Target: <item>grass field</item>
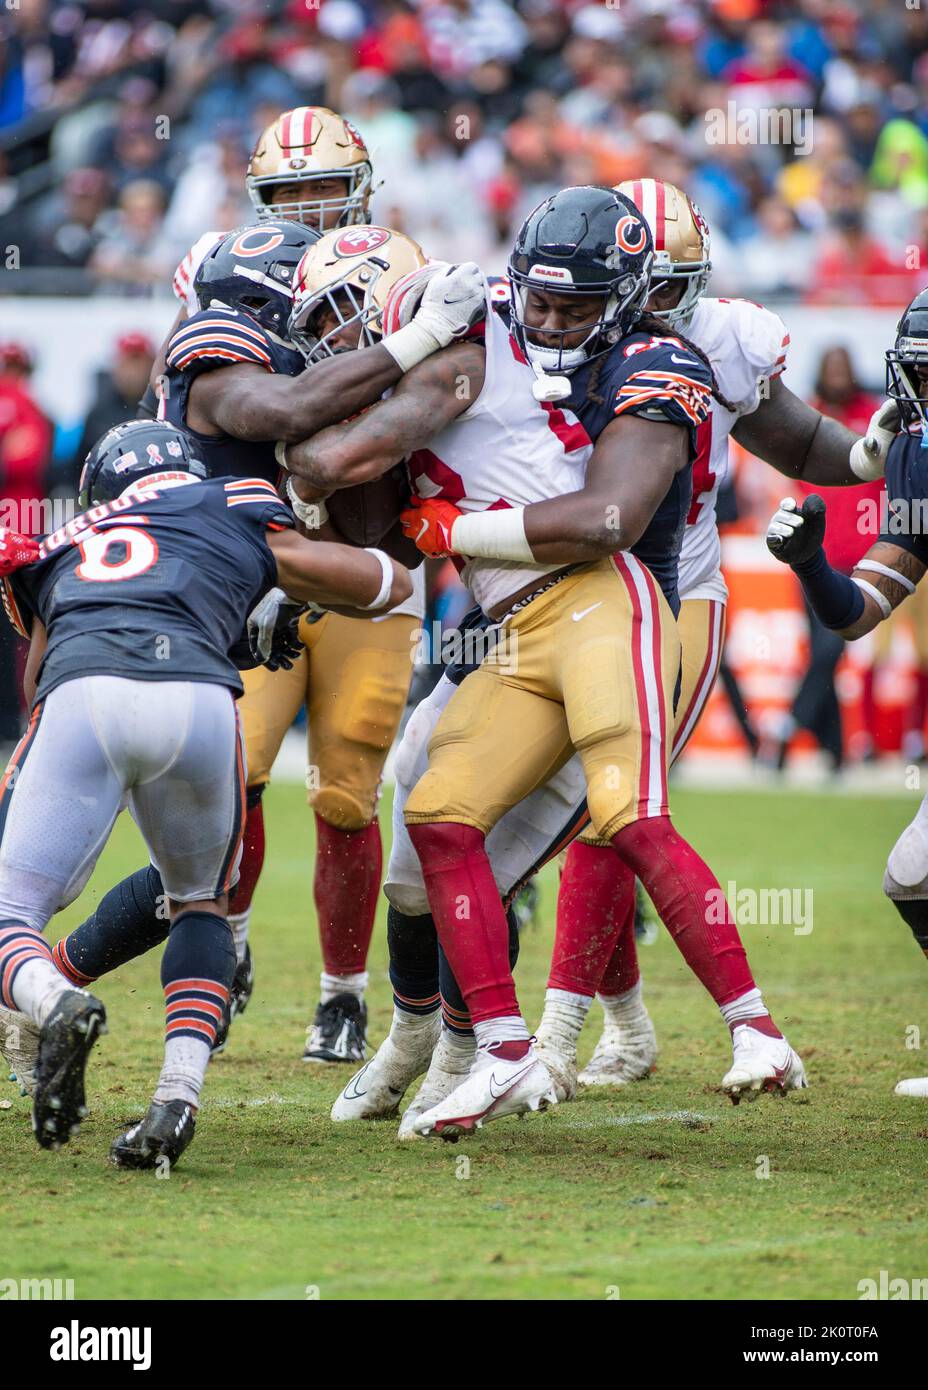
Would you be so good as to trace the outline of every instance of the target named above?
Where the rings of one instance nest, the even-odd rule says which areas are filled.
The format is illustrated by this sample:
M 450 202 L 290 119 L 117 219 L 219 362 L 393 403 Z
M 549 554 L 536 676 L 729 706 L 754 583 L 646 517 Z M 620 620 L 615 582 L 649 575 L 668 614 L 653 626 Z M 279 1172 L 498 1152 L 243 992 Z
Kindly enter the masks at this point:
M 459 1146 L 430 1141 L 400 1145 L 392 1123 L 333 1127 L 326 1112 L 347 1074 L 311 1069 L 298 1061 L 320 961 L 309 899 L 310 827 L 299 786 L 281 784 L 266 799 L 269 855 L 253 922 L 258 987 L 248 1013 L 235 1027 L 227 1053 L 210 1067 L 197 1139 L 169 1180 L 115 1171 L 105 1161 L 109 1141 L 146 1105 L 160 1065 L 162 1014 L 156 954 L 135 963 L 99 985 L 111 1022 L 88 1071 L 91 1114 L 79 1139 L 57 1154 L 39 1151 L 30 1133 L 28 1105 L 9 1086 L 0 1118 L 3 1181 L 0 1272 L 6 1278 L 72 1278 L 79 1298 L 439 1298 L 832 1298 L 855 1299 L 861 1278 L 928 1276 L 928 1104 L 893 1097 L 896 1079 L 928 1072 L 928 969 L 879 889 L 886 852 L 914 809 L 914 799 L 778 793 L 680 793 L 676 817 L 727 884 L 813 890 L 813 931 L 798 936 L 790 926 L 745 926 L 742 934 L 772 1010 L 806 1060 L 810 1090 L 735 1108 L 716 1089 L 730 1057 L 726 1031 L 665 933 L 641 954 L 647 994 L 663 1050 L 654 1076 L 621 1092 L 600 1092 L 537 1118 L 501 1121 Z M 543 879 L 542 926 L 525 937 L 517 981 L 529 1022 L 536 1021 L 542 1000 L 556 885 L 550 870 Z M 135 829 L 124 816 L 85 896 L 52 926 L 73 925 L 118 876 L 142 863 Z M 384 933 L 379 923 L 372 957 L 371 1036 L 379 1042 L 391 1016 Z M 907 1027 L 926 1036 L 922 1051 L 906 1050 Z M 583 1059 L 596 1041 L 593 1027 L 584 1037 Z

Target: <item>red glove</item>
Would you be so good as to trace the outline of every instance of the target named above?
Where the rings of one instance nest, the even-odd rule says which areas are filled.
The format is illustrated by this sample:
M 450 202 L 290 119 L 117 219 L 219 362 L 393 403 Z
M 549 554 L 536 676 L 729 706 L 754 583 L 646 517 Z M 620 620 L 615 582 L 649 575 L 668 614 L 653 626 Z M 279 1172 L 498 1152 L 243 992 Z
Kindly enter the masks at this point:
M 39 545 L 34 539 L 0 526 L 0 575 L 8 575 L 39 558 Z
M 452 503 L 442 499 L 422 499 L 414 497 L 410 502 L 408 508 L 401 513 L 400 519 L 404 535 L 415 543 L 428 558 L 441 558 L 455 554 L 451 542 L 451 533 L 455 520 L 464 513 Z

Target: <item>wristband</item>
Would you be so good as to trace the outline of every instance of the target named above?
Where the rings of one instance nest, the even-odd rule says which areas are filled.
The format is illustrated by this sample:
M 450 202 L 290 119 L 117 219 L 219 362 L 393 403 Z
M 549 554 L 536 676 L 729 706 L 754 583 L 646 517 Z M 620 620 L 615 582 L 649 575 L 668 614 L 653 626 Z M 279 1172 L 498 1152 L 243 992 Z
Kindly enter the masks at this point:
M 376 597 L 371 603 L 358 606 L 368 610 L 378 609 L 383 607 L 389 597 L 394 577 L 394 570 L 392 560 L 382 551 L 375 548 L 365 548 L 367 553 L 376 558 L 381 565 L 382 581 L 380 589 Z
M 307 529 L 320 529 L 328 519 L 328 512 L 324 498 L 308 503 L 299 498 L 295 491 L 292 477 L 288 477 L 286 491 L 292 509 L 297 517 Z
M 909 594 L 915 593 L 916 584 L 910 579 L 890 567 L 869 559 L 863 559 L 856 564 L 855 569 L 874 572 L 882 575 L 897 583 Z
M 520 507 L 466 513 L 455 519 L 451 531 L 450 539 L 453 552 L 463 557 L 493 559 L 532 564 L 537 562 L 525 535 L 524 518 L 525 508 Z
M 414 319 L 410 323 L 384 339 L 382 345 L 394 359 L 402 372 L 406 373 L 430 355 L 438 350 L 441 345 L 438 340 L 423 324 Z
M 873 585 L 866 581 L 855 577 L 852 581 L 859 589 L 870 596 L 877 604 L 881 611 L 883 619 L 889 618 L 892 612 L 892 605 L 886 596 Z

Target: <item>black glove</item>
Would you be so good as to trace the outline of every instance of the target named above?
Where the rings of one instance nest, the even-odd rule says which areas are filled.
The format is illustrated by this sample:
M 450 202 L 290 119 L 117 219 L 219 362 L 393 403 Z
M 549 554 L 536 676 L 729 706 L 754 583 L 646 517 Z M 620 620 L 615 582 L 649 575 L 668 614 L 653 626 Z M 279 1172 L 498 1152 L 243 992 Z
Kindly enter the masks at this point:
M 289 599 L 282 589 L 276 588 L 268 592 L 248 617 L 247 630 L 250 648 L 257 663 L 266 665 L 270 670 L 285 669 L 289 670 L 304 648 L 298 634 L 299 620 L 309 606 Z
M 801 511 L 792 497 L 784 499 L 768 525 L 766 536 L 767 547 L 778 560 L 795 567 L 813 558 L 821 548 L 825 533 L 826 521 L 826 505 L 822 497 L 817 494 L 811 494 L 804 500 Z

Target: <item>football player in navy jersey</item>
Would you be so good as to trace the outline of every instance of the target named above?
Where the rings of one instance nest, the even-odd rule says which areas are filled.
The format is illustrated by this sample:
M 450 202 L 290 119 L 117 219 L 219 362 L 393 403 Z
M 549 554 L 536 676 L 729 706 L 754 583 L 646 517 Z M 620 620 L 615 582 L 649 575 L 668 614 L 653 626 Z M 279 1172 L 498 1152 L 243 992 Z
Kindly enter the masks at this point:
M 772 553 L 796 572 L 808 601 L 822 623 L 848 641 L 859 639 L 888 618 L 924 577 L 928 566 L 928 290 L 924 290 L 910 303 L 899 321 L 895 343 L 886 353 L 887 393 L 898 405 L 903 428 L 890 447 L 885 470 L 887 507 L 878 538 L 848 577 L 830 567 L 822 545 L 826 526 L 826 507 L 823 499 L 813 493 L 799 507 L 793 498 L 784 499 L 768 526 L 767 543 Z M 882 888 L 911 930 L 919 947 L 928 955 L 928 795 L 890 852 Z M 928 1077 L 905 1079 L 896 1086 L 896 1094 L 928 1098 Z M 867 521 L 862 512 L 861 531 Z
M 444 267 L 430 279 L 401 334 L 358 351 L 307 364 L 286 337 L 296 266 L 320 233 L 300 223 L 267 221 L 228 234 L 209 250 L 196 276 L 201 311 L 184 322 L 169 343 L 160 410 L 162 417 L 190 433 L 211 475 L 255 476 L 276 484 L 275 440 L 299 439 L 370 404 L 426 355 L 463 333 L 484 297 L 476 266 Z M 376 625 L 352 623 L 333 613 L 312 625 L 303 618 L 299 635 L 314 645 L 317 698 L 311 721 L 320 745 L 321 798 L 329 797 L 317 815 L 317 911 L 328 928 L 328 978 L 321 1060 L 359 1061 L 364 1057 L 364 965 L 380 884 L 376 799 L 384 760 L 401 718 L 412 668 L 410 635 L 419 619 L 386 614 Z M 262 798 L 274 754 L 305 696 L 305 679 L 294 704 L 289 672 L 260 669 L 246 674 L 241 714 L 248 752 L 249 779 L 242 870 L 230 914 L 238 963 L 218 1045 L 222 1046 L 231 1018 L 248 1004 L 255 979 L 248 938 L 250 904 L 264 860 Z M 77 984 L 87 984 L 162 941 L 167 928 L 158 908 L 162 886 L 148 866 L 113 888 L 90 917 L 54 948 L 59 967 Z M 351 702 L 359 734 L 341 713 L 347 695 L 341 671 L 350 668 L 359 697 Z M 322 539 L 343 540 L 338 529 L 327 524 L 314 532 Z M 299 604 L 283 607 L 281 625 L 295 624 Z M 302 642 L 290 649 L 305 664 Z
M 679 665 L 675 625 L 677 560 L 690 498 L 696 427 L 706 415 L 714 376 L 700 351 L 641 312 L 650 287 L 651 236 L 632 202 L 611 189 L 565 189 L 536 208 L 520 232 L 509 266 L 513 284 L 512 355 L 527 366 L 523 388 L 551 410 L 551 427 L 571 450 L 580 438 L 595 441 L 582 486 L 533 495 L 523 507 L 508 490 L 493 505 L 466 484 L 485 465 L 466 448 L 467 421 L 479 412 L 487 356 L 479 343 L 454 347 L 409 375 L 386 402 L 287 451 L 287 465 L 317 488 L 375 476 L 405 454 L 435 452 L 438 460 L 406 517 L 408 533 L 426 554 L 459 556 L 475 573 L 491 562 L 546 568 L 555 577 L 540 586 L 537 576 L 519 589 L 516 568 L 505 601 L 490 604 L 489 617 L 519 635 L 519 666 L 504 677 L 490 658 L 462 681 L 432 735 L 428 767 L 405 804 L 408 833 L 422 866 L 429 906 L 475 1026 L 478 1053 L 461 1085 L 412 1121 L 414 1133 L 462 1133 L 484 1120 L 536 1108 L 553 1099 L 552 1079 L 531 1050 L 508 968 L 506 922 L 484 843 L 504 814 L 566 760 L 572 742 L 581 755 L 596 832 L 609 838 L 630 876 L 638 872 L 691 967 L 731 1018 L 750 1023 L 753 1057 L 737 1059 L 726 1081 L 734 1096 L 753 1083 L 755 1073 L 786 1089 L 806 1084 L 801 1063 L 771 1019 L 752 978 L 731 912 L 710 930 L 706 923 L 707 894 L 723 895 L 709 869 L 671 827 L 666 802 L 665 738 Z M 363 1112 L 372 1088 L 395 1108 L 405 1086 L 376 1075 L 377 1059 L 344 1090 L 332 1115 L 342 1120 Z M 410 984 L 396 995 L 424 1052 L 421 1016 L 430 1002 Z M 463 893 L 471 906 L 468 923 L 456 920 L 454 905 Z M 550 727 L 559 703 L 566 722 Z M 626 588 L 615 590 L 616 566 Z M 515 770 L 510 749 L 522 750 Z M 525 496 L 529 479 L 515 480 Z
M 170 907 L 170 931 L 162 962 L 166 1015 L 165 1059 L 157 1089 L 144 1119 L 114 1142 L 110 1157 L 119 1166 L 151 1167 L 163 1156 L 174 1162 L 192 1138 L 203 1077 L 236 964 L 227 915 L 228 893 L 237 875 L 244 821 L 245 771 L 235 700 L 244 687 L 230 653 L 241 636 L 245 614 L 276 583 L 301 602 L 335 605 L 349 612 L 384 611 L 412 592 L 408 572 L 383 553 L 309 540 L 294 531 L 294 516 L 265 479 L 237 476 L 210 478 L 193 440 L 167 423 L 136 421 L 108 431 L 87 457 L 81 480 L 81 515 L 41 540 L 35 559 L 2 580 L 9 616 L 31 641 L 25 680 L 32 716 L 0 787 L 0 1002 L 40 1027 L 32 1120 L 40 1146 L 65 1144 L 83 1118 L 85 1060 L 106 1023 L 103 1005 L 59 972 L 42 932 L 52 914 L 80 894 L 120 812 L 127 804 L 145 839 Z

